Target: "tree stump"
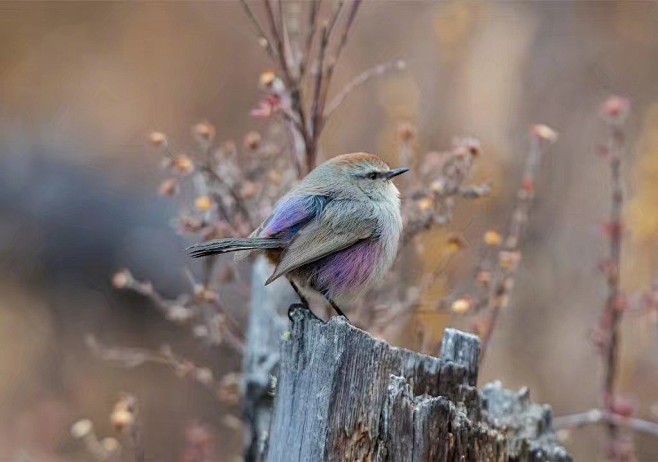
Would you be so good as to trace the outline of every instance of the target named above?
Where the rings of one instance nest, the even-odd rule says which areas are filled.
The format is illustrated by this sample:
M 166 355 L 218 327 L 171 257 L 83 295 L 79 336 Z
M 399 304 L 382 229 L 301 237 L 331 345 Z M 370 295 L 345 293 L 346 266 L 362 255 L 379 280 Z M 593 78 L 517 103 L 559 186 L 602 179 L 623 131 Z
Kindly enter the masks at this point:
M 245 350 L 243 361 L 243 416 L 245 424 L 244 462 L 258 462 L 263 460 L 266 453 L 273 405 L 273 377 L 277 377 L 280 358 L 279 347 L 282 335 L 286 331 L 288 320 L 286 313 L 288 306 L 298 300 L 296 295 L 284 277 L 265 287 L 264 283 L 274 269 L 263 256 L 255 260 L 252 272 L 251 307 L 247 330 Z
M 477 337 L 451 329 L 446 330 L 440 359 L 394 347 L 347 323 L 343 318 L 335 317 L 324 324 L 302 308 L 291 311 L 292 326 L 282 342 L 281 358 L 267 458 L 269 462 L 374 461 L 533 461 L 571 461 L 571 457 L 557 442 L 551 427 L 550 407 L 531 404 L 526 390 L 516 393 L 504 389 L 498 384 L 486 385 L 481 393 L 476 389 L 479 342 Z

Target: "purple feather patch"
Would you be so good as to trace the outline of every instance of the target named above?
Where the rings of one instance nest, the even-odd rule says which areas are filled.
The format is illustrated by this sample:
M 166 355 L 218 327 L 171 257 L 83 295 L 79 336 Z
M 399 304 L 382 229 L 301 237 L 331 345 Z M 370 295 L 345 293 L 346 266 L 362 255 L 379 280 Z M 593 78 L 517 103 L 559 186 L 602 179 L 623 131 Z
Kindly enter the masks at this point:
M 324 258 L 317 265 L 318 271 L 313 282 L 314 287 L 332 298 L 336 295 L 356 291 L 367 282 L 375 269 L 382 249 L 381 244 L 375 241 L 362 241 L 348 248 Z
M 279 237 L 288 239 L 292 239 L 297 232 L 310 221 L 316 218 L 321 212 L 328 199 L 322 196 L 293 196 L 285 200 L 277 205 L 270 219 L 260 234 L 261 237 Z

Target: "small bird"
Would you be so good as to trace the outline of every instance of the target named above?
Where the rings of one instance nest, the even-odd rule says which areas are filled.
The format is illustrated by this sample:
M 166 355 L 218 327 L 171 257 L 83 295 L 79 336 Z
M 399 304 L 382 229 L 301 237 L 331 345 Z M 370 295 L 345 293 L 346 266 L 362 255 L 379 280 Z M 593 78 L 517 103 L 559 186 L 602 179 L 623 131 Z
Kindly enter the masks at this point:
M 322 294 L 340 316 L 345 316 L 338 303 L 359 294 L 382 278 L 392 265 L 396 256 L 402 228 L 399 192 L 391 179 L 410 170 L 406 168 L 392 169 L 376 155 L 365 153 L 352 153 L 338 156 L 327 161 L 315 168 L 295 187 L 277 202 L 270 216 L 247 238 L 224 238 L 194 245 L 186 249 L 193 258 L 237 251 L 236 260 L 244 258 L 254 251 L 262 251 L 276 267 L 265 285 L 286 275 L 306 309 L 309 305 L 301 289 L 312 289 Z

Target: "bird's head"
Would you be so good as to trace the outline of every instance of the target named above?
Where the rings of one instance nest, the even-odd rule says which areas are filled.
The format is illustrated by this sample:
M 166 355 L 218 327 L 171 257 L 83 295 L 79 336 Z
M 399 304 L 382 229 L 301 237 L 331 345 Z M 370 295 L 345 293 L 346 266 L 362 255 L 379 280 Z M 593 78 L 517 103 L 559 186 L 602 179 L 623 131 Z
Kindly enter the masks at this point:
M 392 181 L 395 177 L 408 171 L 408 168 L 391 169 L 382 159 L 375 155 L 366 153 L 351 153 L 334 157 L 316 168 L 309 176 L 317 179 L 338 192 L 339 196 L 351 195 L 366 196 L 373 200 L 377 201 L 397 199 L 399 193 Z

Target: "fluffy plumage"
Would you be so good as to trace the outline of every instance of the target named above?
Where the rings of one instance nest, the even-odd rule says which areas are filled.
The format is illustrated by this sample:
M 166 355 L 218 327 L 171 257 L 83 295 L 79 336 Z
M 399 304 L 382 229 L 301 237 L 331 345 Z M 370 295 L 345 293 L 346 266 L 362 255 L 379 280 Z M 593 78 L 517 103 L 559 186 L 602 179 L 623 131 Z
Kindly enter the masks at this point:
M 383 276 L 395 259 L 402 227 L 399 194 L 391 179 L 408 169 L 391 170 L 379 157 L 364 152 L 338 156 L 320 165 L 310 173 L 292 190 L 278 201 L 271 215 L 246 239 L 222 239 L 189 247 L 189 253 L 194 257 L 237 251 L 236 258 L 242 258 L 254 251 L 264 251 L 276 266 L 267 284 L 284 275 L 302 287 L 315 289 L 331 300 L 352 296 L 367 288 Z

